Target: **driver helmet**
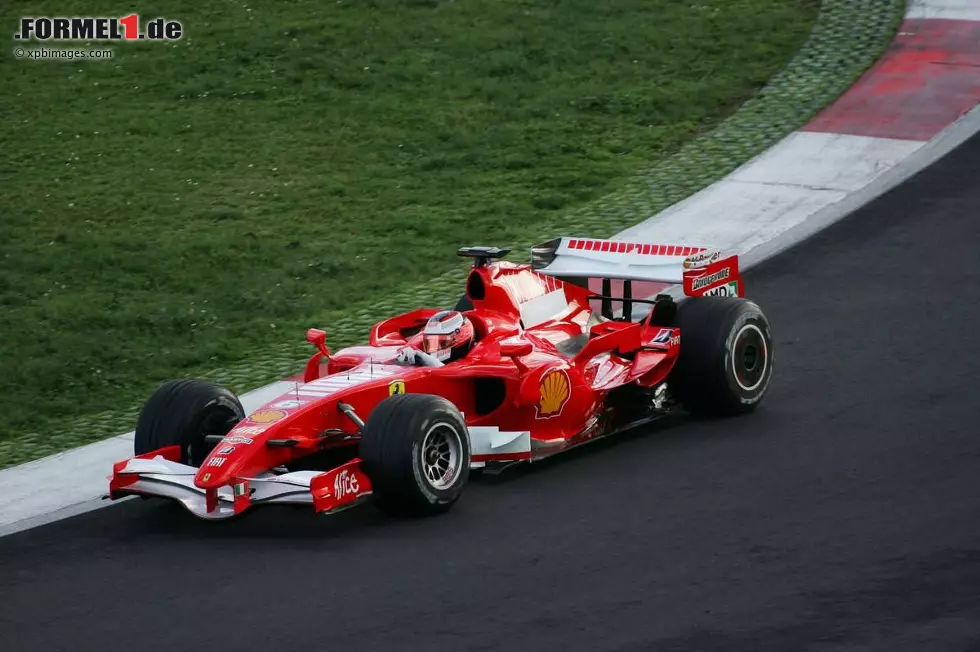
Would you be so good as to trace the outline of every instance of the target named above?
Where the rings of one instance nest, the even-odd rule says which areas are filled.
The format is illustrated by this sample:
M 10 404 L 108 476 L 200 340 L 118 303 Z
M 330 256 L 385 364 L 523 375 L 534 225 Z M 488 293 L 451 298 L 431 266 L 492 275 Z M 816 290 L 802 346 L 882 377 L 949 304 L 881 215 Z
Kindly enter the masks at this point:
M 442 311 L 432 316 L 428 321 L 423 331 L 422 350 L 443 362 L 449 362 L 460 359 L 468 353 L 474 341 L 474 328 L 471 321 L 459 311 Z

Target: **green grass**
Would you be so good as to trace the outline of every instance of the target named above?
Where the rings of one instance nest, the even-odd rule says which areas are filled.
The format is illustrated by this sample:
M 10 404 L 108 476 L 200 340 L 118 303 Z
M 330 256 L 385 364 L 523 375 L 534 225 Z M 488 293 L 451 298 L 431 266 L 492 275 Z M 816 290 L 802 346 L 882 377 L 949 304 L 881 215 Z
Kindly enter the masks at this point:
M 317 315 L 391 295 L 454 267 L 459 244 L 506 244 L 555 235 L 537 228 L 563 212 L 610 191 L 726 116 L 787 62 L 804 41 L 816 14 L 816 2 L 800 0 L 455 0 L 298 0 L 261 3 L 198 1 L 139 7 L 142 17 L 162 15 L 183 22 L 186 36 L 178 43 L 117 43 L 112 61 L 15 61 L 8 53 L 0 63 L 0 184 L 0 442 L 62 429 L 68 419 L 137 403 L 161 380 L 234 364 L 285 340 L 298 340 Z M 117 5 L 100 2 L 26 3 L 2 17 L 12 33 L 20 15 L 120 15 Z

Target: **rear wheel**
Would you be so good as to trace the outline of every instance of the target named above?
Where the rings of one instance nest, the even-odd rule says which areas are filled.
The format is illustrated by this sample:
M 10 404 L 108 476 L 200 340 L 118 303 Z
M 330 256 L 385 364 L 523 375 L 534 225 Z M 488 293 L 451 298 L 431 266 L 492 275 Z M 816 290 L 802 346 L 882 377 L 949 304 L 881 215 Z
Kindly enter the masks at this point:
M 680 302 L 674 322 L 680 329 L 680 356 L 667 381 L 671 394 L 693 413 L 718 416 L 729 416 L 753 411 L 768 389 L 773 367 L 773 350 L 769 322 L 760 308 L 753 302 L 737 297 L 697 297 Z
M 201 465 L 214 446 L 205 441 L 209 435 L 223 436 L 245 416 L 242 405 L 232 392 L 216 384 L 199 380 L 173 380 L 163 383 L 147 400 L 138 418 L 134 441 L 134 451 L 138 456 L 164 447 L 177 445 L 181 447 L 181 463 L 197 466 Z
M 469 475 L 470 453 L 468 434 L 463 417 L 452 403 L 441 397 L 424 394 L 402 394 L 389 397 L 376 406 L 363 428 L 359 445 L 364 468 L 371 480 L 377 506 L 392 515 L 425 516 L 447 511 L 461 496 Z

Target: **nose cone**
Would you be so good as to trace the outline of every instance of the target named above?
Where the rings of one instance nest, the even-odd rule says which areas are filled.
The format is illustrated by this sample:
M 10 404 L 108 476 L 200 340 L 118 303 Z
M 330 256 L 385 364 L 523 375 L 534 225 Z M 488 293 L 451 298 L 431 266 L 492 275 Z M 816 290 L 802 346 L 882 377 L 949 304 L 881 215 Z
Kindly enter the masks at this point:
M 223 486 L 229 483 L 237 470 L 241 465 L 242 459 L 245 455 L 242 444 L 226 443 L 229 437 L 219 443 L 206 459 L 198 471 L 195 478 L 195 485 L 203 489 L 216 488 Z
M 230 483 L 246 464 L 258 461 L 255 457 L 265 450 L 265 441 L 277 432 L 297 406 L 288 401 L 275 404 L 284 407 L 266 407 L 254 412 L 234 427 L 209 454 L 195 476 L 195 486 L 204 489 L 219 488 Z

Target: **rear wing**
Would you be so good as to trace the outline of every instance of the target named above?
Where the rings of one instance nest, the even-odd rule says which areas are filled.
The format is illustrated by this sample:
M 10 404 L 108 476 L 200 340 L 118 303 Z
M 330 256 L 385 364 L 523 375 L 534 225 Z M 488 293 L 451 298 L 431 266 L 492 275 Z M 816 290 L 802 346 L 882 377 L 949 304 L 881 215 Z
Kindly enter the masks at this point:
M 637 281 L 664 284 L 662 286 L 681 285 L 686 296 L 744 296 L 744 291 L 737 255 L 723 255 L 719 250 L 696 246 L 637 243 L 602 239 L 561 237 L 532 247 L 532 267 L 536 272 L 572 282 L 585 279 L 602 279 L 604 298 L 619 301 L 644 303 L 644 299 L 634 298 L 632 282 Z M 623 297 L 611 297 L 611 280 L 623 281 Z

